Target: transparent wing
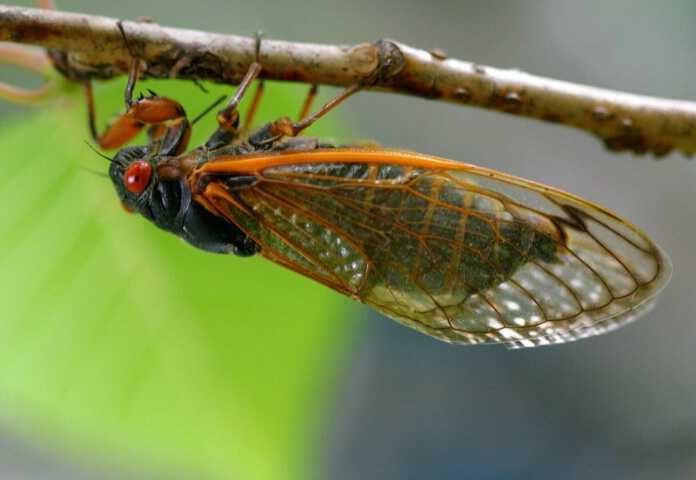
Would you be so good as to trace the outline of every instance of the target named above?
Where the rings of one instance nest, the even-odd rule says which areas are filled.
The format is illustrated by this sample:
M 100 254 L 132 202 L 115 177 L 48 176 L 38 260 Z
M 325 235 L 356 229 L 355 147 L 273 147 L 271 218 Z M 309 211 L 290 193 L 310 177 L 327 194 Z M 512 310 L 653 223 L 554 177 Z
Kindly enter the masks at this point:
M 254 173 L 258 180 L 252 187 L 234 188 L 219 180 L 206 193 L 212 203 L 264 247 L 262 255 L 368 305 L 403 324 L 437 338 L 457 344 L 506 343 L 510 348 L 564 342 L 606 332 L 638 317 L 652 306 L 655 294 L 668 282 L 671 264 L 663 252 L 640 231 L 608 211 L 566 193 L 481 168 L 418 156 L 418 161 L 399 152 L 382 151 L 354 156 L 355 150 L 337 150 L 323 156 L 305 155 L 308 159 L 324 158 L 332 161 L 275 165 L 270 161 Z

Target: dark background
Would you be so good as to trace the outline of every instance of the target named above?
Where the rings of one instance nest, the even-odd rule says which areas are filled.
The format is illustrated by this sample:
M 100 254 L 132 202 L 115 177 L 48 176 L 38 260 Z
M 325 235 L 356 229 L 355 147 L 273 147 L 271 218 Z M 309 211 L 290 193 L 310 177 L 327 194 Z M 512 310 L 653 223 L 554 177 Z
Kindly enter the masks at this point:
M 456 159 L 527 178 L 578 194 L 620 214 L 647 232 L 673 259 L 675 273 L 656 310 L 635 324 L 609 335 L 562 346 L 510 352 L 501 347 L 452 347 L 406 329 L 374 314 L 365 337 L 357 344 L 332 427 L 326 434 L 323 479 L 376 478 L 505 478 L 684 479 L 696 477 L 696 297 L 693 293 L 696 265 L 692 244 L 696 233 L 694 163 L 676 154 L 659 161 L 609 153 L 595 140 L 584 133 L 514 117 L 402 96 L 366 93 L 353 98 L 341 108 L 355 138 L 373 140 L 387 146 Z M 263 29 L 267 38 L 335 44 L 354 44 L 389 37 L 421 49 L 443 48 L 451 57 L 501 68 L 517 68 L 538 75 L 641 94 L 694 100 L 696 29 L 696 5 L 686 0 L 661 4 L 645 1 L 582 2 L 544 1 L 404 1 L 200 2 L 104 1 L 60 1 L 60 9 L 131 19 L 146 14 L 164 25 L 248 35 Z M 12 438 L 0 437 L 0 472 L 3 478 L 117 478 L 39 454 Z

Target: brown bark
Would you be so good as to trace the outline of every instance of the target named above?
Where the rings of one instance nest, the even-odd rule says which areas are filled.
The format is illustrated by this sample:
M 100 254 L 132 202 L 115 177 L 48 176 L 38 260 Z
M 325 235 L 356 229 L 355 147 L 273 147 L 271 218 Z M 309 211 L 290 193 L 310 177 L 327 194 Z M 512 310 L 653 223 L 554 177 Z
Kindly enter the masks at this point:
M 264 39 L 261 46 L 262 78 L 339 86 L 348 86 L 367 76 L 382 62 L 389 58 L 393 67 L 371 88 L 490 109 L 578 128 L 589 132 L 600 138 L 608 149 L 661 156 L 676 150 L 688 156 L 696 152 L 696 103 L 635 95 L 538 77 L 516 70 L 503 70 L 447 58 L 442 52 L 426 52 L 389 40 L 350 46 L 337 46 L 288 42 Z M 126 73 L 133 54 L 143 61 L 142 73 L 149 77 L 195 79 L 234 84 L 240 81 L 254 57 L 255 40 L 251 38 L 164 27 L 148 22 L 120 22 L 127 39 L 127 45 L 119 28 L 117 19 L 44 10 L 0 6 L 0 40 L 37 45 L 60 54 L 63 70 L 71 78 L 77 80 L 104 78 Z

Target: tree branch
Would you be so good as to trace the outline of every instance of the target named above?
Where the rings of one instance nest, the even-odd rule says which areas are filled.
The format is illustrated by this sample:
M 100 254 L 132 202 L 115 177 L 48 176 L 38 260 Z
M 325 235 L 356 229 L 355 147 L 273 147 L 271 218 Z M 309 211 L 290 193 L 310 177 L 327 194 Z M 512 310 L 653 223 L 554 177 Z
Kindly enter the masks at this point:
M 650 153 L 659 157 L 676 150 L 688 155 L 696 154 L 696 103 L 635 95 L 538 77 L 515 70 L 502 70 L 447 58 L 443 53 L 422 51 L 390 40 L 348 47 L 264 40 L 261 47 L 262 78 L 339 86 L 348 86 L 367 76 L 388 57 L 394 66 L 373 88 L 495 110 L 579 128 L 598 136 L 610 150 L 628 150 L 639 154 Z M 133 54 L 143 61 L 142 75 L 158 78 L 195 79 L 234 84 L 240 81 L 254 57 L 254 38 L 162 27 L 148 22 L 120 22 L 128 40 L 127 46 L 118 27 L 118 19 L 53 11 L 0 6 L 0 40 L 37 45 L 57 53 L 58 66 L 70 79 L 82 81 L 97 78 L 106 78 L 126 73 Z

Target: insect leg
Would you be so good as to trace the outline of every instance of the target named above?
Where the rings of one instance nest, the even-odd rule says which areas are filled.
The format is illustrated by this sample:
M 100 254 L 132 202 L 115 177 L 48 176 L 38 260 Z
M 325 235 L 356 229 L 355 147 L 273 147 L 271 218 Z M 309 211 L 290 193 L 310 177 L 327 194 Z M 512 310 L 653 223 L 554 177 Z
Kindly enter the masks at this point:
M 308 117 L 310 114 L 311 107 L 316 97 L 318 89 L 318 85 L 312 85 L 304 104 L 301 112 L 299 118 L 301 120 Z
M 217 120 L 221 128 L 231 133 L 236 134 L 238 130 L 239 119 L 238 106 L 251 84 L 258 76 L 263 68 L 260 63 L 260 48 L 262 36 L 260 31 L 256 34 L 255 56 L 255 60 L 250 66 L 245 76 L 240 83 L 238 88 L 226 106 L 218 112 Z M 257 90 L 250 115 L 253 115 L 257 103 L 260 98 L 261 90 Z
M 237 109 L 239 104 L 249 88 L 251 84 L 258 76 L 262 70 L 260 59 L 261 31 L 256 34 L 255 59 L 250 66 L 245 76 L 240 83 L 238 88 L 226 106 L 218 112 L 217 119 L 219 127 L 216 131 L 205 144 L 208 150 L 213 150 L 230 144 L 239 134 L 239 113 Z M 254 115 L 263 92 L 263 83 L 260 83 L 255 93 L 245 124 L 245 127 L 249 125 Z
M 245 117 L 244 124 L 241 130 L 248 130 L 253 123 L 253 120 L 259 104 L 261 98 L 264 91 L 264 84 L 263 80 L 259 80 L 251 105 Z
M 308 111 L 316 93 L 315 87 L 311 90 L 303 110 L 303 118 L 295 123 L 288 118 L 282 118 L 273 123 L 273 130 L 280 136 L 289 136 L 294 137 L 311 125 L 349 97 L 354 94 L 375 83 L 384 72 L 392 64 L 388 58 L 385 62 L 378 66 L 368 78 L 350 86 L 337 96 L 310 115 L 305 115 Z
M 133 55 L 126 87 L 124 93 L 124 102 L 126 110 L 104 133 L 98 136 L 94 124 L 94 110 L 90 84 L 86 84 L 86 91 L 91 130 L 100 147 L 107 149 L 118 148 L 132 139 L 145 125 L 149 125 L 148 134 L 150 141 L 162 139 L 159 153 L 165 155 L 176 155 L 181 153 L 186 149 L 190 135 L 191 128 L 184 109 L 179 103 L 169 98 L 157 95 L 151 91 L 149 96 L 141 96 L 133 100 L 133 94 L 140 68 L 140 62 L 137 56 Z M 123 27 L 119 21 L 118 26 L 129 50 L 130 48 Z M 169 126 L 165 126 L 165 122 L 170 122 Z

